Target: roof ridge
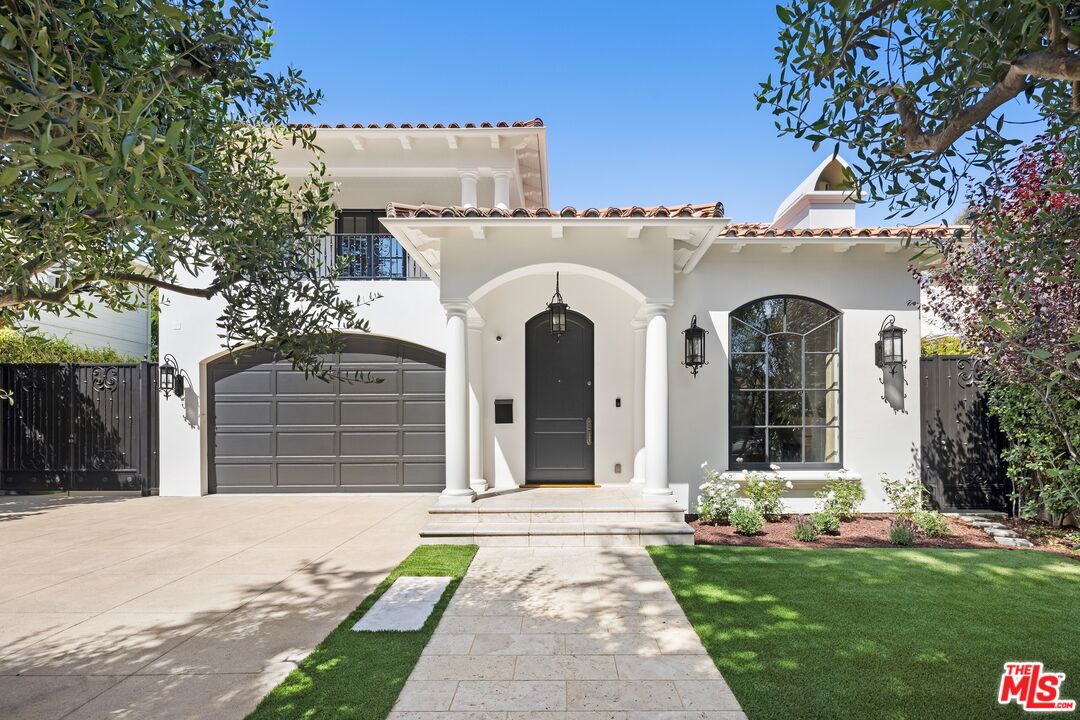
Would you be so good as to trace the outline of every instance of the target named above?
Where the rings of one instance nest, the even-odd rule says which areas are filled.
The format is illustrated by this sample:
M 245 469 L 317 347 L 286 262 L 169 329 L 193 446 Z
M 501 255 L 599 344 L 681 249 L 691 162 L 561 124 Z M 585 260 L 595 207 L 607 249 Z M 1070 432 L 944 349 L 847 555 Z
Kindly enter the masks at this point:
M 579 218 L 668 218 L 673 217 L 720 218 L 724 216 L 724 205 L 720 202 L 698 204 L 612 207 L 600 209 L 591 207 L 582 209 L 571 206 L 556 210 L 547 207 L 529 208 L 487 208 L 456 206 L 443 206 L 423 204 L 417 205 L 391 202 L 387 207 L 387 218 L 434 217 L 467 218 L 472 217 L 515 217 L 545 218 L 554 217 Z

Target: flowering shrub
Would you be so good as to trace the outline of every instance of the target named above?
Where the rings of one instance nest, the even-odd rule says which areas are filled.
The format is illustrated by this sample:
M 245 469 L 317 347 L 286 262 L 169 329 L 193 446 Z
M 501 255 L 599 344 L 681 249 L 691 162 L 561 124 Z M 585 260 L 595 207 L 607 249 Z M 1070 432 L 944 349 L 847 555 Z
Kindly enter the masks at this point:
M 818 498 L 820 509 L 836 515 L 841 521 L 846 522 L 853 521 L 858 514 L 858 507 L 865 498 L 865 493 L 860 481 L 856 479 L 847 477 L 845 471 L 839 471 L 836 476 L 826 475 L 830 478 L 825 484 L 814 496 Z
M 793 528 L 793 538 L 802 542 L 813 542 L 818 536 L 818 531 L 814 523 L 810 520 L 805 518 L 801 518 L 795 524 Z
M 888 501 L 893 508 L 895 513 L 904 518 L 910 519 L 914 514 L 922 508 L 923 496 L 926 491 L 919 478 L 912 471 L 902 479 L 892 479 L 882 472 L 880 476 L 882 487 Z
M 702 463 L 705 480 L 700 489 L 700 493 L 697 498 L 697 508 L 699 520 L 706 523 L 727 523 L 737 504 L 738 492 L 742 485 L 733 479 L 726 478 L 719 472 L 708 467 L 708 463 Z
M 794 487 L 790 481 L 785 481 L 781 475 L 777 474 L 771 477 L 761 472 L 749 472 L 743 471 L 742 475 L 745 495 L 749 498 L 754 508 L 766 518 L 772 520 L 778 519 L 783 513 L 783 505 L 780 499 L 786 490 Z M 774 465 L 770 467 L 775 471 L 780 468 Z
M 765 519 L 761 512 L 752 507 L 740 506 L 734 509 L 730 516 L 730 520 L 737 533 L 743 535 L 755 535 L 761 530 L 765 523 Z

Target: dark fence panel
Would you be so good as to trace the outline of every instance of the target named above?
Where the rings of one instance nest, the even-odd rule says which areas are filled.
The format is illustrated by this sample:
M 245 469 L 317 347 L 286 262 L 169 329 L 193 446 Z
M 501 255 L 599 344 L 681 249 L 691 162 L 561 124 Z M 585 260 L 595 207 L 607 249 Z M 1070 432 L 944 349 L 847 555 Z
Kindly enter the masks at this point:
M 1009 495 L 1012 489 L 1007 479 L 1001 453 L 1005 446 L 1005 440 L 995 419 L 988 413 L 986 392 L 978 381 L 979 366 L 970 356 L 940 356 L 921 359 L 922 479 L 930 493 L 931 504 L 937 509 L 947 511 L 974 510 L 1008 511 L 1010 507 Z
M 0 490 L 22 492 L 59 491 L 81 492 L 122 491 L 156 494 L 158 486 L 157 413 L 157 367 L 150 362 L 123 364 L 84 364 L 0 365 L 0 387 L 12 391 L 13 403 L 0 403 Z

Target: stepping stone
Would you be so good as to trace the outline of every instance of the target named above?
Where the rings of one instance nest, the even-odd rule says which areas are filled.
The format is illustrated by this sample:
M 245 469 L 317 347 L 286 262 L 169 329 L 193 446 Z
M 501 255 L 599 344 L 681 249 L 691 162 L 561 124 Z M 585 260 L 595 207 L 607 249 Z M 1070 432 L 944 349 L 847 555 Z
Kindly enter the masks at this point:
M 1017 533 L 1004 527 L 997 527 L 991 528 L 984 529 L 986 533 L 994 537 L 1020 537 Z
M 1014 547 L 1027 548 L 1034 547 L 1033 543 L 1025 539 L 1017 537 L 1000 536 L 996 536 L 995 539 L 998 544 Z
M 451 581 L 452 577 L 399 577 L 352 628 L 353 631 L 415 631 L 421 629 Z

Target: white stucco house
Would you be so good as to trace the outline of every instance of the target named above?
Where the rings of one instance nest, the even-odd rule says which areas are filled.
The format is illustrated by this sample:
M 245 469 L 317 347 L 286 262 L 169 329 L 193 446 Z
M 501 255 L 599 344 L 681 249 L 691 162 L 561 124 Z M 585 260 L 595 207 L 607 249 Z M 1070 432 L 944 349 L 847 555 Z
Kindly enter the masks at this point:
M 526 122 L 456 125 L 319 126 L 317 138 L 337 191 L 338 220 L 323 240 L 327 255 L 347 264 L 342 289 L 351 296 L 383 295 L 368 311 L 371 333 L 352 336 L 338 361 L 344 369 L 370 370 L 379 383 L 321 383 L 260 352 L 236 359 L 223 353 L 215 324 L 222 308 L 213 302 L 165 293 L 160 322 L 160 352 L 172 354 L 191 379 L 184 401 L 161 402 L 161 495 L 374 491 L 439 493 L 444 506 L 470 504 L 477 493 L 529 485 L 623 485 L 640 490 L 641 498 L 692 509 L 704 462 L 720 470 L 778 466 L 795 487 L 786 500 L 791 510 L 806 511 L 827 474 L 842 469 L 864 481 L 867 511 L 885 510 L 878 474 L 901 476 L 914 469 L 920 440 L 919 385 L 913 370 L 892 374 L 875 365 L 874 346 L 886 317 L 907 331 L 905 354 L 918 364 L 919 288 L 909 272 L 905 237 L 943 232 L 943 228 L 858 227 L 854 199 L 841 188 L 844 160 L 827 156 L 763 222 L 732 221 L 740 211 L 717 202 L 590 209 L 549 209 L 545 127 L 538 118 Z M 684 332 L 694 318 L 706 334 L 706 364 L 694 375 L 684 364 Z M 280 167 L 287 176 L 306 173 L 307 159 L 295 147 L 280 150 Z M 565 332 L 555 337 L 548 308 L 557 286 L 568 309 Z

